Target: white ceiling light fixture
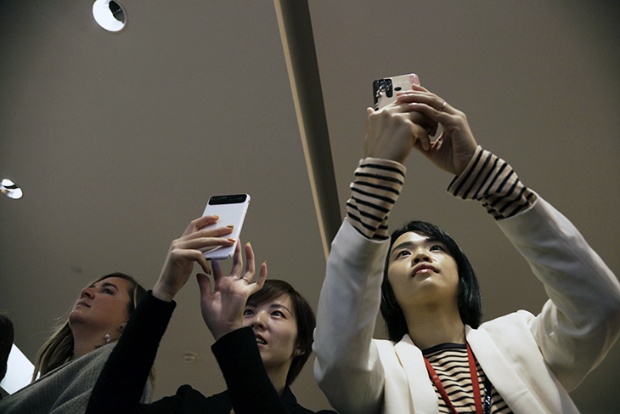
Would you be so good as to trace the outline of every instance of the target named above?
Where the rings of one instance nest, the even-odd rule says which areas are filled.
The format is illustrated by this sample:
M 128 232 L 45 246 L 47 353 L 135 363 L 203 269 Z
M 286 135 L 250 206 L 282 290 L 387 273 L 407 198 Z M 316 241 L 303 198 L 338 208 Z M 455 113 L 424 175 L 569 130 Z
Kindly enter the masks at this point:
M 0 187 L 0 193 L 1 193 L 12 199 L 19 199 L 23 196 L 23 192 L 20 187 L 16 185 L 12 180 L 6 178 L 1 180 Z
M 117 2 L 113 0 L 96 0 L 93 5 L 93 15 L 97 23 L 105 30 L 113 32 L 117 32 L 121 30 L 125 27 L 126 21 L 125 12 L 122 6 Z

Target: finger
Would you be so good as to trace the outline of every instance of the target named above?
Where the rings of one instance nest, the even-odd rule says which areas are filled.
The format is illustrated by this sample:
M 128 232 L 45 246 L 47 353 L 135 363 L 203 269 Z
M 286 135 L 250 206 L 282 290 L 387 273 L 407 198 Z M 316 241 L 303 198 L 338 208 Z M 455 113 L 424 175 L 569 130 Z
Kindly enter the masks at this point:
M 434 150 L 439 150 L 443 144 L 444 142 L 445 136 L 443 132 L 433 143 L 432 148 Z
M 207 215 L 209 216 L 203 216 L 195 219 L 190 222 L 183 234 L 184 235 L 190 234 L 203 227 L 214 224 L 219 220 L 219 216 L 213 216 Z
M 237 244 L 236 244 L 234 253 L 233 254 L 233 263 L 231 271 L 231 275 L 234 275 L 238 277 L 241 277 L 241 270 L 243 262 L 243 260 L 240 246 L 241 242 L 240 238 Z
M 212 271 L 213 269 L 213 275 L 214 281 L 215 281 L 219 280 L 222 276 L 222 272 L 220 262 L 219 260 L 215 260 L 211 261 Z
M 409 103 L 411 110 L 422 114 L 434 122 L 438 123 L 444 126 L 448 123 L 455 120 L 454 116 L 446 111 L 453 109 L 446 102 L 443 112 L 434 107 L 430 105 L 423 103 Z M 437 104 L 435 101 L 434 104 L 438 106 L 442 106 L 442 103 Z
M 422 91 L 427 93 L 431 93 L 430 92 L 428 89 L 421 85 L 417 84 L 412 84 L 412 90 L 417 91 Z
M 211 265 L 211 261 L 206 259 L 203 255 L 200 255 L 198 262 L 204 272 L 208 275 L 212 275 L 213 273 L 212 267 Z
M 211 281 L 208 275 L 198 273 L 196 276 L 199 287 L 201 298 L 206 298 L 210 297 L 211 293 Z
M 262 288 L 267 277 L 268 272 L 266 260 L 261 265 L 259 275 L 256 281 L 256 285 Z
M 184 234 L 179 238 L 173 241 L 173 245 L 182 246 L 182 248 L 201 248 L 195 244 L 187 244 L 186 241 L 198 240 L 198 243 L 208 243 L 205 245 L 213 247 L 218 245 L 227 244 L 227 242 L 221 242 L 228 239 L 224 237 L 233 231 L 233 228 L 228 226 L 222 227 L 212 228 L 204 230 L 196 230 L 188 232 L 192 226 L 190 225 Z M 212 240 L 205 240 L 208 238 Z
M 196 228 L 200 228 L 217 223 L 219 221 L 220 217 L 217 215 L 205 215 L 207 216 L 203 216 L 199 219 L 197 219 Z
M 254 279 L 255 269 L 255 259 L 253 250 L 251 245 L 248 241 L 245 246 L 246 261 L 245 268 L 245 276 L 246 280 L 250 281 Z
M 433 142 L 432 142 L 429 148 L 425 149 L 420 145 L 422 144 L 415 143 L 414 148 L 420 152 L 425 156 L 430 159 L 431 155 L 431 153 L 440 149 L 444 140 L 444 136 L 443 133 Z
M 409 120 L 413 123 L 423 128 L 427 132 L 428 136 L 434 136 L 437 130 L 438 126 L 438 122 L 432 119 L 426 115 L 416 109 L 416 104 L 402 104 L 403 107 L 402 112 L 407 115 Z
M 446 100 L 436 95 L 429 93 L 423 93 L 408 91 L 397 96 L 397 101 L 401 104 L 413 104 L 411 103 L 425 104 L 436 110 L 440 112 L 444 112 L 453 113 L 454 108 L 449 105 Z
M 201 252 L 197 250 L 193 249 L 183 249 L 178 247 L 168 252 L 172 263 L 174 263 L 177 265 L 182 265 L 188 262 L 199 262 L 199 264 L 201 260 L 206 260 Z M 202 263 L 200 267 L 203 267 Z
M 425 128 L 415 124 L 412 127 L 412 134 L 417 138 L 413 146 L 417 146 L 421 147 L 424 151 L 428 151 L 431 147 L 431 141 L 428 132 Z
M 429 136 L 436 136 L 439 128 L 439 124 L 437 122 L 433 122 L 432 125 L 428 126 L 428 124 L 425 129 L 427 130 Z
M 224 246 L 228 246 L 232 245 L 236 240 L 232 238 L 220 237 L 192 237 L 194 236 L 175 240 L 173 248 L 188 249 L 192 249 L 202 251 L 203 253 L 212 249 L 216 247 Z
M 430 150 L 430 146 L 429 146 L 426 148 L 424 148 L 424 147 L 420 141 L 419 140 L 414 144 L 414 148 L 425 155 L 427 155 L 429 150 Z
M 189 239 L 203 237 L 221 237 L 230 234 L 234 230 L 234 226 L 217 226 L 219 227 L 205 228 L 199 229 L 189 234 L 182 237 L 184 239 Z

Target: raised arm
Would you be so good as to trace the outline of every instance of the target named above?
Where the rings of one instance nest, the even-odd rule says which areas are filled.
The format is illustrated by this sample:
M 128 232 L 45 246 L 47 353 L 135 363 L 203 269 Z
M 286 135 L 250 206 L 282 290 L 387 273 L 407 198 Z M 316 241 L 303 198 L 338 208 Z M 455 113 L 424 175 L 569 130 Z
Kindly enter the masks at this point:
M 204 272 L 210 272 L 210 266 L 201 253 L 217 245 L 231 245 L 232 241 L 222 237 L 230 233 L 231 229 L 226 227 L 215 227 L 218 218 L 211 216 L 205 216 L 191 222 L 181 237 L 172 242 L 159 278 L 152 291 L 145 296 L 131 316 L 123 333 L 107 361 L 92 392 L 86 412 L 90 414 L 97 413 L 107 414 L 113 412 L 134 413 L 140 410 L 140 399 L 161 340 L 176 304 L 172 300 L 187 281 L 192 271 L 195 262 L 199 263 Z
M 571 222 L 541 197 L 526 187 L 508 163 L 479 147 L 475 156 L 462 175 L 452 182 L 449 189 L 453 194 L 462 198 L 478 200 L 497 221 L 499 227 L 528 262 L 535 275 L 543 284 L 549 299 L 539 314 L 530 320 L 530 328 L 547 364 L 568 391 L 573 390 L 593 368 L 600 363 L 620 334 L 620 285 L 617 278 L 594 251 Z
M 531 330 L 547 364 L 568 391 L 573 390 L 593 368 L 600 363 L 620 334 L 620 284 L 617 278 L 588 244 L 580 233 L 570 221 L 539 196 L 524 185 L 510 165 L 500 158 L 475 145 L 475 140 L 466 138 L 471 134 L 464 114 L 447 104 L 440 111 L 435 108 L 442 99 L 426 91 L 416 91 L 400 95 L 399 101 L 411 105 L 426 116 L 442 125 L 444 133 L 428 150 L 420 149 L 436 165 L 456 175 L 448 190 L 457 197 L 479 201 L 496 220 L 498 225 L 529 264 L 537 278 L 542 282 L 549 297 L 541 312 L 530 321 Z
M 430 145 L 428 133 L 435 128 L 422 127 L 412 121 L 420 121 L 420 116 L 408 106 L 393 104 L 379 111 L 368 110 L 368 118 L 364 148 L 364 156 L 355 172 L 355 179 L 351 186 L 351 196 L 347 202 L 347 216 L 332 244 L 325 277 L 318 305 L 314 347 L 316 358 L 314 372 L 319 385 L 335 409 L 343 413 L 379 413 L 384 396 L 385 373 L 372 337 L 380 303 L 380 289 L 388 243 L 387 222 L 390 210 L 397 199 L 403 184 L 406 170 L 402 164 L 415 146 L 426 147 Z
M 223 275 L 218 261 L 213 263 L 213 290 L 210 279 L 205 275 L 198 275 L 201 297 L 201 312 L 207 326 L 217 341 L 212 348 L 225 379 L 235 414 L 285 414 L 286 410 L 269 378 L 263 365 L 252 328 L 243 328 L 243 313 L 249 296 L 261 289 L 268 273 L 266 263 L 261 264 L 259 275 L 254 282 L 255 265 L 253 250 L 249 244 L 245 244 L 246 262 L 244 267 L 241 258 L 239 243 L 235 252 L 232 269 L 229 275 Z

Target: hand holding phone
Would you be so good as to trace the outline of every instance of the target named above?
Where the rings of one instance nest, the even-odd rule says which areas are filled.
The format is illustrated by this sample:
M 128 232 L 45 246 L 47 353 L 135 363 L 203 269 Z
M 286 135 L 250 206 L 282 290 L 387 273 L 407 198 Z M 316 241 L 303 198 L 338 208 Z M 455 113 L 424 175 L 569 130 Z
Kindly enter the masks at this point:
M 420 85 L 419 77 L 415 74 L 410 74 L 378 79 L 373 81 L 373 89 L 374 109 L 378 110 L 395 101 L 396 101 L 396 92 L 403 90 L 411 90 L 413 85 Z
M 232 194 L 230 195 L 218 195 L 210 197 L 203 213 L 203 215 L 219 216 L 218 225 L 225 226 L 233 226 L 233 232 L 226 235 L 226 237 L 235 239 L 235 243 L 230 246 L 219 246 L 204 253 L 205 258 L 215 260 L 220 260 L 230 258 L 233 256 L 249 205 L 250 197 L 248 194 Z

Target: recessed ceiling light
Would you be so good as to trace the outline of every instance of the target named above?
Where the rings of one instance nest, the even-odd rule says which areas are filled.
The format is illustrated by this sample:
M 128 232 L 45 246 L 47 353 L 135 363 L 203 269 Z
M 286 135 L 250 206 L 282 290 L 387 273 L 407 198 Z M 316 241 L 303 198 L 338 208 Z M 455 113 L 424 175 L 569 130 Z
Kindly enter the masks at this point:
M 1 180 L 0 187 L 0 192 L 10 198 L 15 199 L 19 199 L 23 196 L 23 192 L 20 187 L 16 185 L 12 180 L 6 178 Z
M 122 30 L 126 23 L 125 12 L 122 6 L 117 2 L 113 0 L 96 0 L 93 5 L 93 15 L 97 23 L 104 29 L 112 32 L 116 32 Z

